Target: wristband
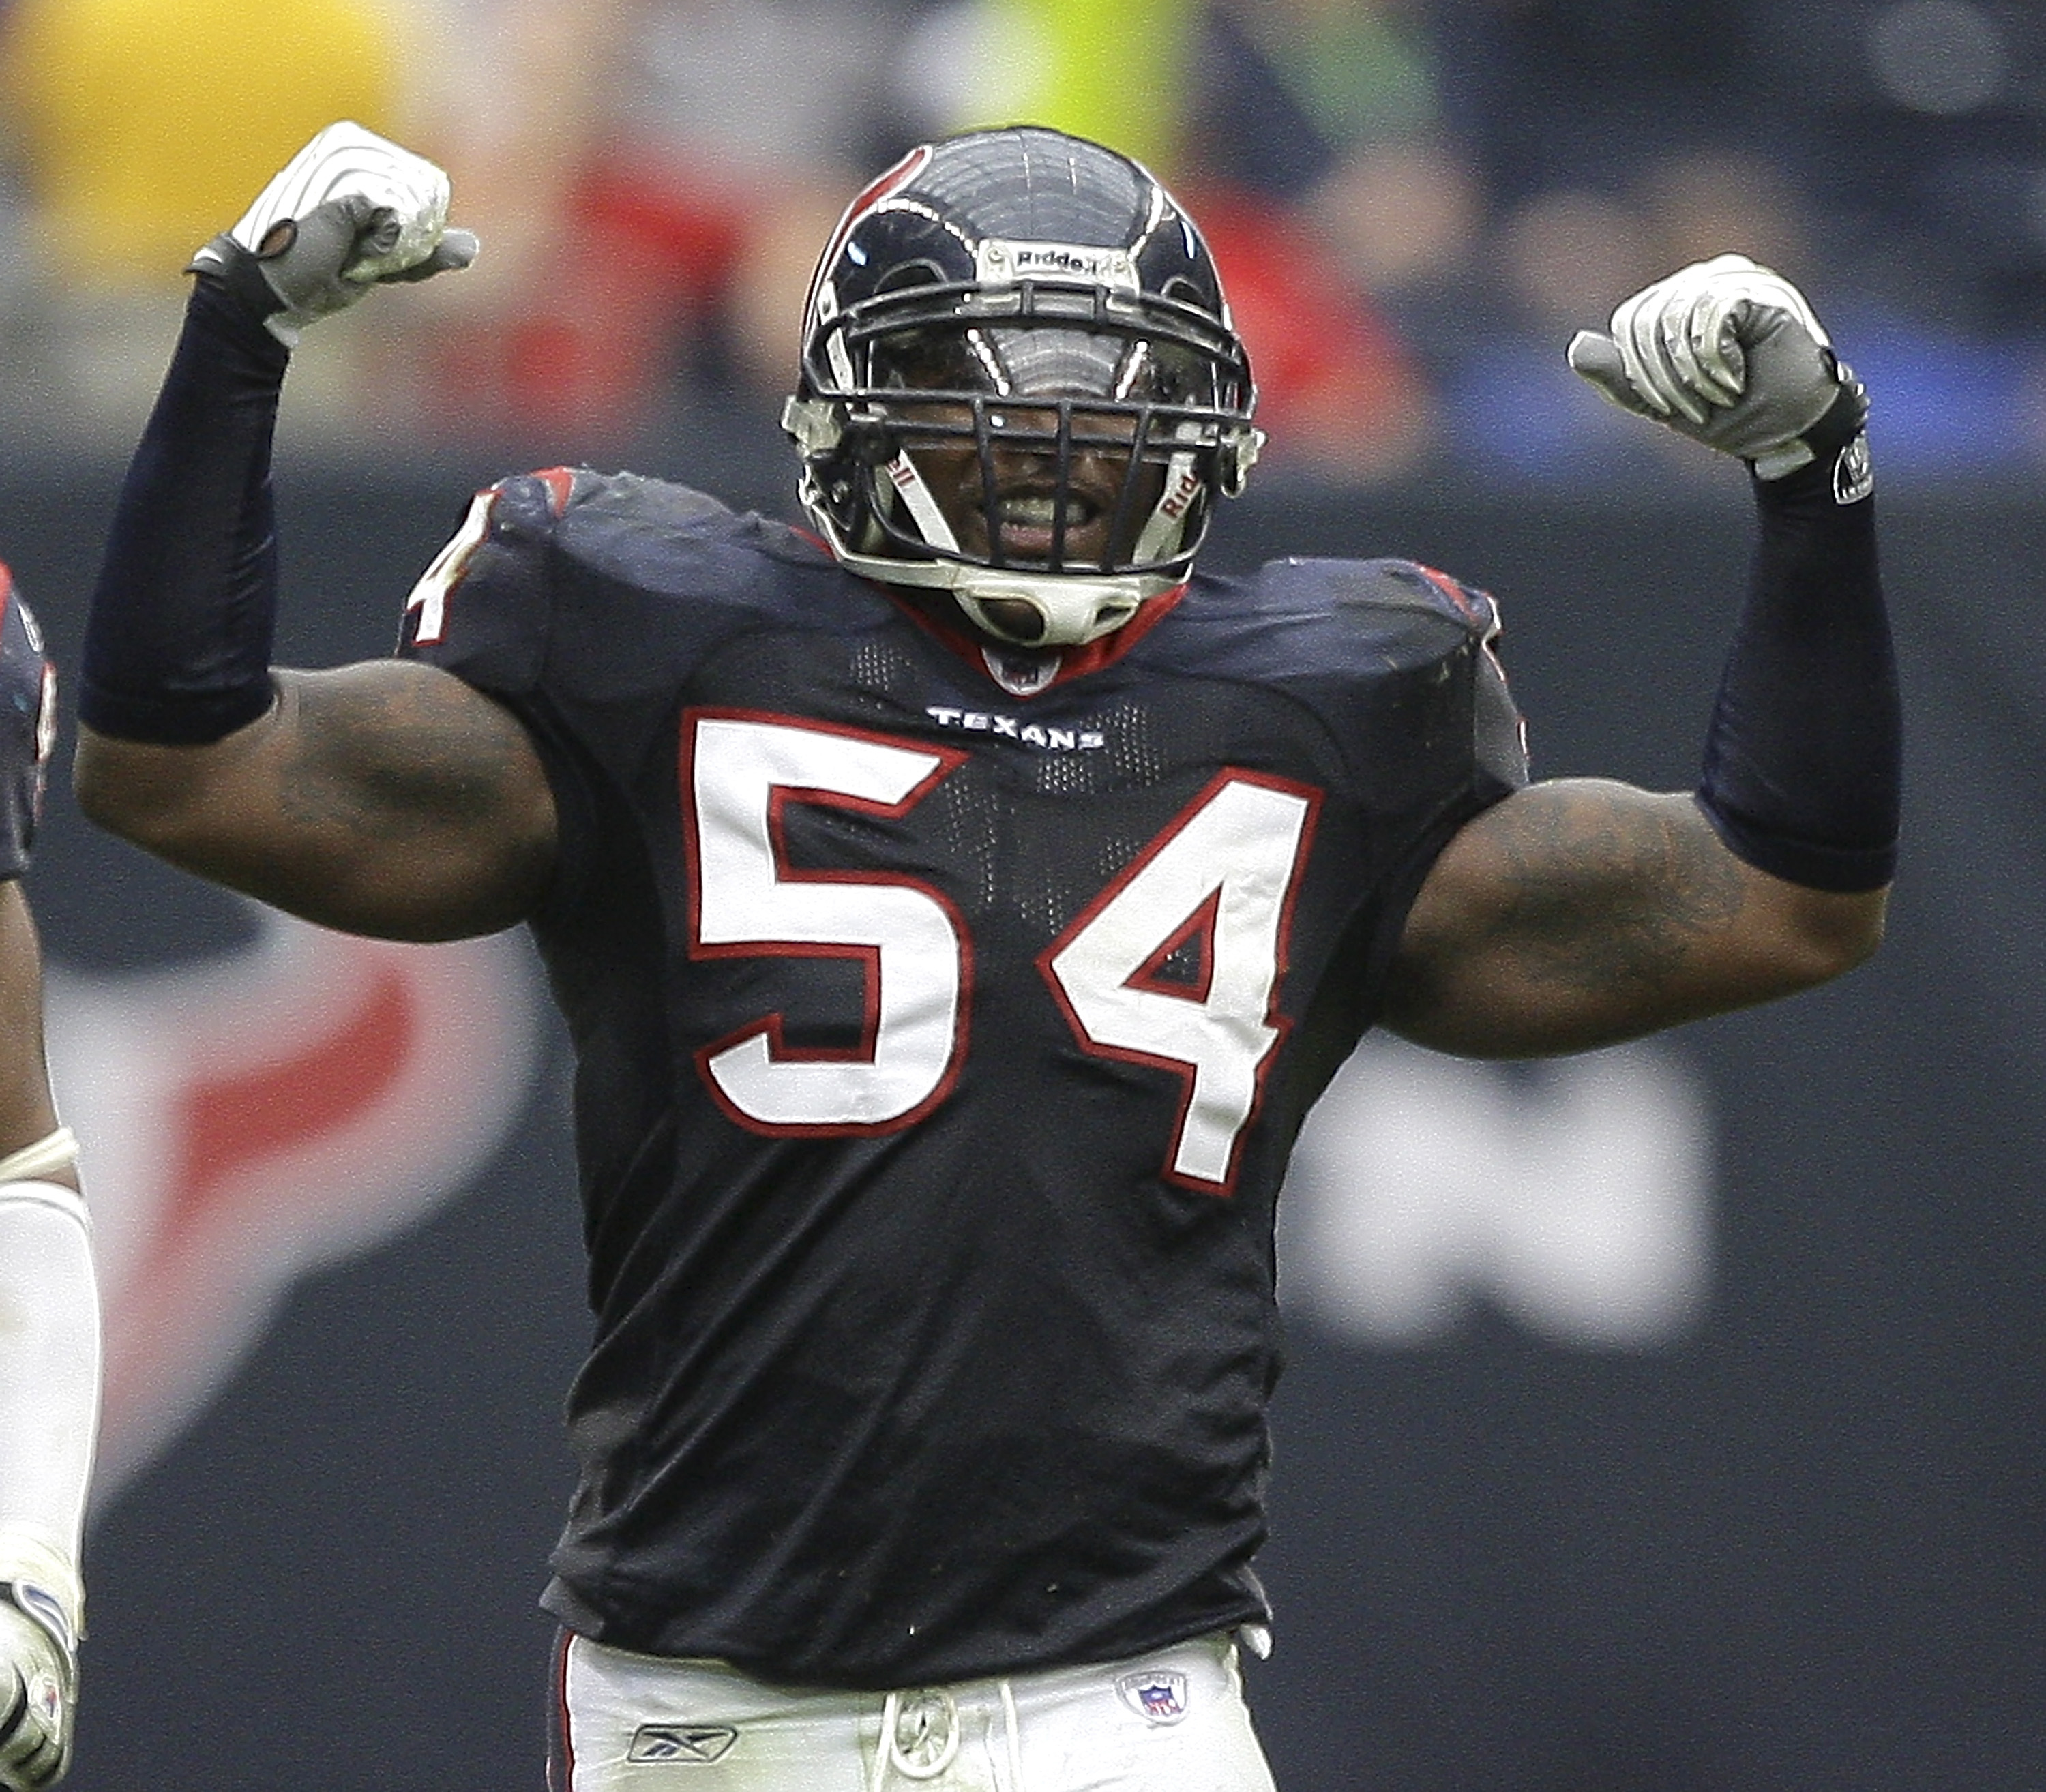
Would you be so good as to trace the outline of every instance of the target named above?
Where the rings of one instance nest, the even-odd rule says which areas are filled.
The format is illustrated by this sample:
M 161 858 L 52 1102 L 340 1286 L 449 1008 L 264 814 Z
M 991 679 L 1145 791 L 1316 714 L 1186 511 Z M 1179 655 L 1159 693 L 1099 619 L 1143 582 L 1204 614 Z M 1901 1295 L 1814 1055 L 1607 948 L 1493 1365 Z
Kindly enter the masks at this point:
M 1866 453 L 1857 440 L 1781 478 L 1752 480 L 1760 524 L 1747 599 L 1736 626 L 1709 726 L 1697 800 L 1731 850 L 1747 862 L 1793 883 L 1836 892 L 1868 891 L 1886 886 L 1894 873 L 1901 806 L 1901 723 L 1896 668 L 1878 565 L 1872 498 L 1867 493 Z M 1855 476 L 1843 480 L 1851 457 Z
M 226 279 L 203 275 L 195 282 L 177 349 L 120 493 L 87 622 L 81 667 L 79 715 L 95 730 L 118 738 L 180 746 L 218 740 L 264 713 L 272 700 L 269 667 L 276 608 L 277 555 L 269 468 L 276 416 L 288 352 L 266 330 L 240 269 Z

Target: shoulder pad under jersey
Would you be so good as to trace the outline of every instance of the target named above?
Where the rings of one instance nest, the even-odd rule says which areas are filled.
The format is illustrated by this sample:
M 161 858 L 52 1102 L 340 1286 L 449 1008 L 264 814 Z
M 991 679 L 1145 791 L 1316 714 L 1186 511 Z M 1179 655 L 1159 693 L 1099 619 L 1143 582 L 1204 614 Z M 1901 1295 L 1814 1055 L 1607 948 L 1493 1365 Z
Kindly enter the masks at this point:
M 1425 667 L 1491 641 L 1498 631 L 1497 611 L 1488 595 L 1411 561 L 1290 558 L 1265 562 L 1248 580 L 1196 576 L 1169 630 L 1158 629 L 1146 642 L 1151 651 L 1183 658 L 1191 670 L 1203 667 L 1271 683 L 1343 681 Z
M 34 617 L 14 588 L 10 572 L 0 565 L 0 877 L 17 877 L 26 869 L 40 815 L 48 758 L 53 745 L 56 724 L 55 678 Z
M 1355 715 L 1360 681 L 1377 687 L 1385 678 L 1418 677 L 1434 690 L 1434 669 L 1461 662 L 1468 676 L 1438 688 L 1468 692 L 1469 751 L 1501 788 L 1515 787 L 1528 778 L 1525 729 L 1496 653 L 1500 617 L 1492 596 L 1431 568 L 1404 559 L 1345 560 L 1294 558 L 1268 562 L 1257 575 L 1254 603 L 1232 621 L 1225 610 L 1233 665 L 1272 682 L 1321 692 L 1322 699 Z
M 686 488 L 631 476 L 558 467 L 508 477 L 476 493 L 455 532 L 423 572 L 407 596 L 397 646 L 400 653 L 449 665 L 481 686 L 509 692 L 528 690 L 539 678 L 550 621 L 550 561 L 589 515 L 600 536 L 605 528 L 602 516 L 631 507 L 657 527 L 674 530 L 730 514 L 714 500 Z
M 728 507 L 712 496 L 685 486 L 631 472 L 601 472 L 589 468 L 556 467 L 502 479 L 481 495 L 496 498 L 501 528 L 515 532 L 549 534 L 573 514 L 578 522 L 586 517 L 609 516 L 656 528 L 685 528 L 732 516 Z
M 672 646 L 685 646 L 693 630 L 705 639 L 767 612 L 801 613 L 805 607 L 791 596 L 791 577 L 842 577 L 826 553 L 784 524 L 734 512 L 717 500 L 688 488 L 639 476 L 557 468 L 504 480 L 476 495 L 460 527 L 419 580 L 408 599 L 398 651 L 442 665 L 481 687 L 512 696 L 532 692 L 550 673 L 551 649 L 558 646 L 591 670 L 596 661 L 614 661 L 650 625 Z
M 1355 560 L 1295 558 L 1268 562 L 1260 573 L 1260 589 L 1268 602 L 1303 605 L 1314 611 L 1345 616 L 1388 637 L 1417 632 L 1416 626 L 1430 621 L 1449 624 L 1459 634 L 1489 641 L 1499 630 L 1498 609 L 1491 595 L 1419 562 L 1399 558 Z M 1417 631 L 1432 638 L 1434 631 L 1423 627 Z

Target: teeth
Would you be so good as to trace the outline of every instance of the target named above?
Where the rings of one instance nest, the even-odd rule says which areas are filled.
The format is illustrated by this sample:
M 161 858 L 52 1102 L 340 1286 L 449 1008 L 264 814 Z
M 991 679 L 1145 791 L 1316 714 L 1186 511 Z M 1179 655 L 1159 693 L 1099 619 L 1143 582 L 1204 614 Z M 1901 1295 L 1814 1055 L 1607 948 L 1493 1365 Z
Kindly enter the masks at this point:
M 1004 499 L 1000 512 L 1005 522 L 1025 527 L 1050 528 L 1054 525 L 1060 511 L 1056 500 L 1048 496 L 1024 496 Z M 1085 507 L 1069 500 L 1064 508 L 1067 528 L 1083 526 L 1087 519 Z

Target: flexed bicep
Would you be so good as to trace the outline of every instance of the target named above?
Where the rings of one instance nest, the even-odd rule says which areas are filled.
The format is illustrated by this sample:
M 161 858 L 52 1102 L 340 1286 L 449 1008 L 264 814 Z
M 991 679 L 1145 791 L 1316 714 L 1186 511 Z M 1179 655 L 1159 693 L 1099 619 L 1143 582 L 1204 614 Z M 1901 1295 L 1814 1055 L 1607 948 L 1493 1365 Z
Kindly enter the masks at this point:
M 498 703 L 440 669 L 392 659 L 316 672 L 278 672 L 276 702 L 263 716 L 217 741 L 191 747 L 119 739 L 82 727 L 75 776 L 80 805 L 91 819 L 182 868 L 326 926 L 388 938 L 430 940 L 491 931 L 523 919 L 538 900 L 554 866 L 556 815 L 544 768 L 525 726 Z
M 1562 780 L 1527 786 L 1468 823 L 1443 850 L 1409 915 L 1384 1009 L 1387 1025 L 1420 1043 L 1470 1056 L 1515 1056 L 1582 1050 L 1787 994 L 1827 980 L 1862 961 L 1881 938 L 1883 893 L 1825 892 L 1785 882 L 1745 862 L 1729 850 L 1689 793 L 1653 793 L 1605 780 Z
M 1383 1009 L 1388 1024 L 1423 1043 L 1470 1055 L 1523 1055 L 1584 1049 L 1804 989 L 1859 964 L 1879 943 L 1899 834 L 1901 761 L 1898 684 L 1877 561 L 1863 388 L 1838 359 L 1804 298 L 1778 275 L 1735 255 L 1684 268 L 1622 303 L 1608 333 L 1581 332 L 1569 347 L 1570 364 L 1616 402 L 1749 464 L 1760 526 L 1747 592 L 1715 700 L 1696 794 L 1654 794 L 1619 783 L 1570 779 L 1524 787 L 1465 825 L 1440 855 L 1410 912 Z

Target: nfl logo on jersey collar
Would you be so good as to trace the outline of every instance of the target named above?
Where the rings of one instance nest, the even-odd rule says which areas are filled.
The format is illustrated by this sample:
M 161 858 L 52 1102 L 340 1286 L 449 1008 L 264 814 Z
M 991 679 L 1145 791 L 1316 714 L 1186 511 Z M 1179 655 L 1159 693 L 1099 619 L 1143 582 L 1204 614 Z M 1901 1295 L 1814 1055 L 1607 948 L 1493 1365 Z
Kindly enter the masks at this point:
M 1138 1671 L 1122 1675 L 1116 1682 L 1118 1691 L 1129 1707 L 1151 1723 L 1160 1725 L 1176 1723 L 1187 1713 L 1188 1676 L 1178 1671 Z

